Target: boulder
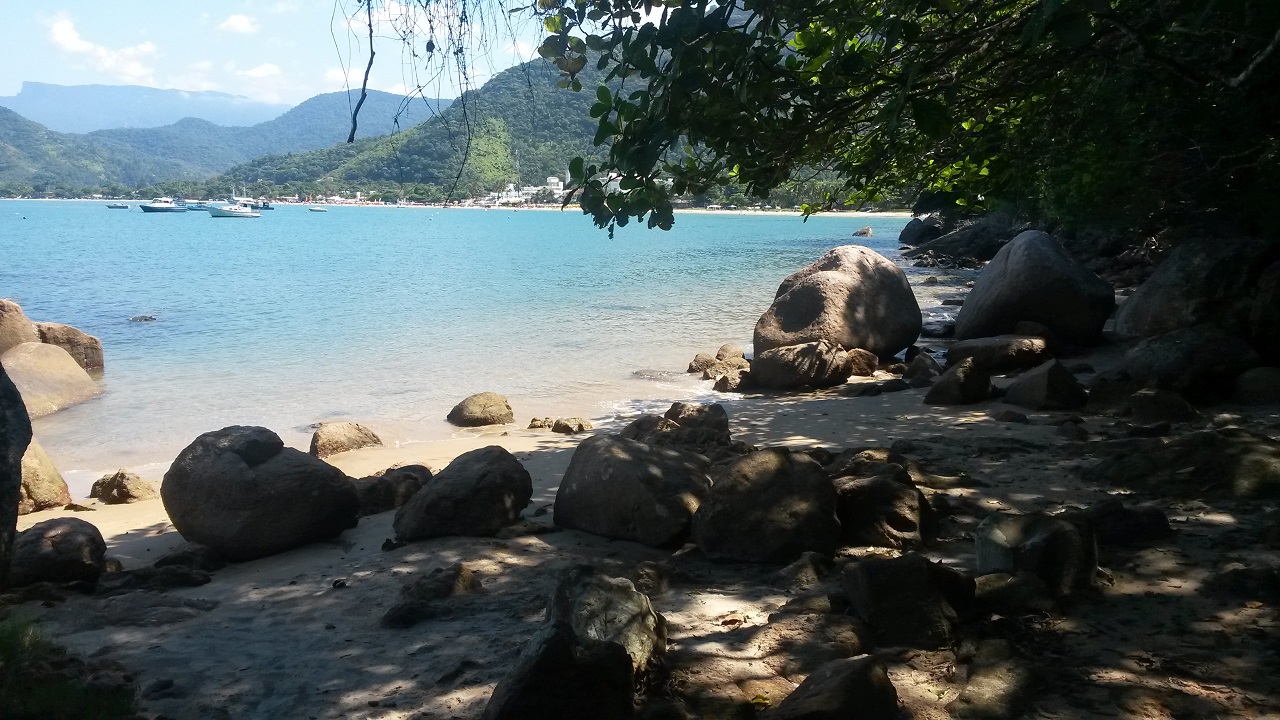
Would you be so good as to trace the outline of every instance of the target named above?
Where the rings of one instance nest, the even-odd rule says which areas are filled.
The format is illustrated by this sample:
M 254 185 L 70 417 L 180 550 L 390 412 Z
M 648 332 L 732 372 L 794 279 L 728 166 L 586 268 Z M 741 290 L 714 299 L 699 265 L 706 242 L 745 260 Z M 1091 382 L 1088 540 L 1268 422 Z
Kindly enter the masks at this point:
M 1262 287 L 1263 271 L 1280 257 L 1280 247 L 1265 240 L 1242 239 L 1202 238 L 1180 245 L 1164 259 L 1151 276 L 1117 310 L 1114 327 L 1117 335 L 1127 338 L 1148 338 L 1199 325 L 1213 325 L 1248 338 L 1255 301 Z
M 18 345 L 7 351 L 0 359 L 13 383 L 19 390 L 31 418 L 41 417 L 100 395 L 102 391 L 82 367 L 63 349 L 55 345 L 34 342 Z
M 786 390 L 807 387 L 818 388 L 834 386 L 846 382 L 853 372 L 853 361 L 848 352 L 838 345 L 834 346 L 824 341 L 817 341 L 803 344 L 775 348 L 758 353 L 752 364 L 751 375 L 757 387 Z
M 113 474 L 105 476 L 94 482 L 88 497 L 98 499 L 104 504 L 126 504 L 158 498 L 159 494 L 153 486 L 134 473 L 122 468 Z
M 473 570 L 462 563 L 456 563 L 448 568 L 436 568 L 428 574 L 402 586 L 398 602 L 385 612 L 380 621 L 382 627 L 403 629 L 435 616 L 437 602 L 447 597 L 485 591 L 480 580 Z
M 716 378 L 713 387 L 716 392 L 745 392 L 752 389 L 753 385 L 749 370 L 734 370 Z
M 685 428 L 706 428 L 718 434 L 722 434 L 727 438 L 729 434 L 729 420 L 727 412 L 720 403 L 694 403 L 674 402 L 663 416 Z
M 918 352 L 906 365 L 906 368 L 902 374 L 902 378 L 913 383 L 923 380 L 930 382 L 943 373 L 943 368 L 933 357 L 929 352 Z
M 690 363 L 687 369 L 687 373 L 702 373 L 716 363 L 716 358 L 708 354 L 702 353 L 698 353 Z
M 0 364 L 0 591 L 7 587 L 6 581 L 16 530 L 16 520 L 22 493 L 22 460 L 32 437 L 32 431 L 27 413 L 17 389 L 10 380 L 2 364 Z
M 880 357 L 890 357 L 912 344 L 919 335 L 922 321 L 918 303 L 902 270 L 890 261 L 871 250 L 862 246 L 848 245 L 831 249 L 811 265 L 786 278 L 780 286 L 773 304 L 758 321 L 754 333 L 754 346 L 756 355 L 775 348 L 821 341 L 847 348 L 863 348 Z
M 74 327 L 58 323 L 42 322 L 35 325 L 41 342 L 61 347 L 85 370 L 101 369 L 105 366 L 101 341 L 96 337 L 88 334 Z
M 743 346 L 727 343 L 719 347 L 715 356 L 715 360 L 720 361 L 730 361 L 736 359 L 745 359 L 745 352 Z
M 560 720 L 564 718 L 591 718 L 595 720 L 621 720 L 632 717 L 637 676 L 643 675 L 651 662 L 665 650 L 665 622 L 652 609 L 647 598 L 634 590 L 629 581 L 600 576 L 587 567 L 575 568 L 557 587 L 548 608 L 546 624 L 532 636 L 506 675 L 498 682 L 482 715 L 482 720 Z
M 263 427 L 233 426 L 201 435 L 180 453 L 165 475 L 160 492 L 166 511 L 178 532 L 187 540 L 206 545 L 228 560 L 243 561 L 267 556 L 312 542 L 329 539 L 356 525 L 360 502 L 348 477 L 341 471 L 311 455 L 285 446 L 275 433 Z
M 926 649 L 945 648 L 955 644 L 957 627 L 961 617 L 970 613 L 974 603 L 975 586 L 973 579 L 957 571 L 932 562 L 923 556 L 913 552 L 896 558 L 866 557 L 847 565 L 842 572 L 842 585 L 851 607 L 851 613 L 866 622 L 873 631 L 877 642 L 882 645 Z
M 1026 706 L 1032 698 L 1033 686 L 1029 662 L 1014 657 L 1007 640 L 983 640 L 979 645 L 970 667 L 966 685 L 957 698 L 945 707 L 954 720 L 1001 720 L 1022 717 Z
M 957 405 L 977 403 L 989 399 L 992 395 L 990 376 L 988 372 L 978 369 L 973 358 L 966 358 L 952 366 L 938 378 L 925 395 L 923 402 L 932 405 Z
M 912 250 L 902 256 L 909 259 L 939 259 L 957 261 L 937 263 L 941 265 L 959 265 L 972 268 L 979 262 L 990 260 L 1017 234 L 1017 227 L 1011 217 L 1004 213 L 996 212 L 967 223 Z
M 998 373 L 1040 366 L 1052 357 L 1048 349 L 1048 342 L 1040 337 L 1013 335 L 1000 335 L 956 342 L 948 348 L 946 358 L 950 367 L 967 358 L 972 358 L 979 369 L 994 373 Z
M 378 514 L 401 507 L 411 499 L 433 477 L 430 469 L 421 465 L 406 465 L 389 468 L 381 473 L 353 480 L 353 486 L 359 499 L 359 513 L 361 517 Z
M 488 446 L 459 455 L 397 511 L 393 524 L 397 537 L 404 542 L 448 535 L 475 536 L 492 536 L 503 528 L 516 522 L 532 496 L 532 480 L 528 472 L 512 454 L 500 446 Z
M 1089 525 L 1039 513 L 1016 515 L 995 513 L 982 522 L 975 533 L 976 571 L 978 575 L 1027 572 L 1037 576 L 1056 597 L 1071 597 L 1091 588 L 1097 569 L 1097 551 L 1095 539 Z
M 631 422 L 619 432 L 618 437 L 657 446 L 672 447 L 700 452 L 704 454 L 733 445 L 729 431 L 727 414 L 720 404 L 695 404 L 676 402 L 668 409 L 664 416 L 644 415 Z
M 702 372 L 703 379 L 714 380 L 733 373 L 738 373 L 750 370 L 751 362 L 742 357 L 729 357 L 725 359 L 718 359 L 708 366 Z
M 556 419 L 551 417 L 532 418 L 527 428 L 528 429 L 550 429 L 554 426 Z
M 90 523 L 74 518 L 57 518 L 37 523 L 27 530 L 18 534 L 14 543 L 8 582 L 11 588 L 39 582 L 63 583 L 80 581 L 95 582 L 105 569 L 106 544 L 99 530 Z
M 1124 354 L 1124 368 L 1134 380 L 1144 385 L 1177 391 L 1190 398 L 1208 400 L 1225 398 L 1231 394 L 1236 376 L 1261 364 L 1261 359 L 1247 342 L 1236 336 L 1214 327 L 1198 326 L 1177 330 L 1143 340 Z
M 881 720 L 898 716 L 898 700 L 896 690 L 888 676 L 885 666 L 874 656 L 864 655 L 859 657 L 834 660 L 822 666 L 810 675 L 768 715 L 774 720 Z
M 41 342 L 35 324 L 25 314 L 20 306 L 11 300 L 0 298 L 0 355 L 4 354 L 12 348 L 25 343 Z
M 26 514 L 37 511 L 62 507 L 72 502 L 68 487 L 62 476 L 38 442 L 32 439 L 21 461 L 21 491 L 18 502 L 18 514 Z
M 706 458 L 697 454 L 651 446 L 644 443 L 612 436 L 598 435 L 582 442 L 575 451 L 556 496 L 554 515 L 556 525 L 610 538 L 635 541 L 653 547 L 679 545 L 687 539 L 694 514 L 711 487 Z
M 942 235 L 943 227 L 943 221 L 938 216 L 927 216 L 923 218 L 912 218 L 906 225 L 900 233 L 898 241 L 900 245 L 914 246 L 923 244 L 931 241 Z
M 312 436 L 309 453 L 319 458 L 325 458 L 340 453 L 367 447 L 382 446 L 381 438 L 364 426 L 353 422 L 332 422 L 319 424 Z
M 1018 376 L 1006 389 L 1003 401 L 1009 404 L 1036 410 L 1062 410 L 1083 408 L 1088 400 L 1087 392 L 1077 379 L 1057 360 L 1051 360 Z
M 1200 417 L 1200 413 L 1177 392 L 1155 388 L 1144 388 L 1133 393 L 1127 400 L 1131 418 L 1136 425 L 1145 426 L 1166 422 L 1171 423 L 1179 423 L 1190 422 Z
M 837 516 L 841 524 L 843 543 L 855 546 L 875 546 L 902 549 L 916 549 L 936 540 L 939 527 L 937 517 L 922 491 L 911 483 L 909 474 L 903 466 L 891 463 L 879 463 L 865 469 L 861 475 L 837 477 L 832 480 L 838 494 Z
M 554 421 L 551 430 L 554 432 L 564 434 L 575 434 L 588 431 L 593 429 L 593 425 L 588 421 L 579 417 L 574 417 L 570 418 L 559 418 Z
M 1027 231 L 1018 235 L 1000 250 L 982 272 L 956 318 L 956 337 L 962 340 L 1010 333 L 1018 321 L 1034 321 L 1048 328 L 1059 341 L 1074 345 L 1094 344 L 1100 340 L 1103 326 L 1115 307 L 1113 288 L 1089 270 L 1075 262 L 1054 238 L 1039 231 Z
M 1233 399 L 1237 402 L 1249 405 L 1280 405 L 1280 368 L 1274 367 L 1258 367 L 1246 371 L 1237 377 L 1234 384 Z
M 831 554 L 839 544 L 840 526 L 835 513 L 837 499 L 835 489 L 820 465 L 807 455 L 778 448 L 753 452 L 711 469 L 712 487 L 694 516 L 693 529 L 694 540 L 705 555 L 715 561 L 788 564 L 807 551 Z
M 498 393 L 490 392 L 483 392 L 469 396 L 455 406 L 446 417 L 451 424 L 467 427 L 506 424 L 514 422 L 514 414 L 506 398 Z
M 1280 444 L 1272 439 L 1237 428 L 1198 431 L 1169 439 L 1154 439 L 1137 448 L 1126 450 L 1098 463 L 1086 471 L 1085 480 L 1099 485 L 1128 487 L 1167 496 L 1198 497 L 1226 494 L 1240 498 L 1280 497 Z

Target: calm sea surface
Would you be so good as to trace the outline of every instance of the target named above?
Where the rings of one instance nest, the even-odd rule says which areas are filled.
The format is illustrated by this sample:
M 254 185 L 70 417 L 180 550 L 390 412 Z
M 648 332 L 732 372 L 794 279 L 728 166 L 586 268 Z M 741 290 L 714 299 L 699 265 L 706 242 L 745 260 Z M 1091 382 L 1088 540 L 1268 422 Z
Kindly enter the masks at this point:
M 306 448 L 310 423 L 341 418 L 366 422 L 390 442 L 428 441 L 456 435 L 442 418 L 459 399 L 489 389 L 509 396 L 521 427 L 534 415 L 608 417 L 650 404 L 711 393 L 707 385 L 681 373 L 695 352 L 712 352 L 725 341 L 749 345 L 755 321 L 770 303 L 780 280 L 834 246 L 858 241 L 893 257 L 903 218 L 750 216 L 682 213 L 670 233 L 628 226 L 611 239 L 576 212 L 331 207 L 326 214 L 286 205 L 253 220 L 210 218 L 206 213 L 158 214 L 106 209 L 104 202 L 0 201 L 0 297 L 13 297 L 34 320 L 69 323 L 101 338 L 106 358 L 103 397 L 36 421 L 36 435 L 75 487 L 114 467 L 166 467 L 178 451 L 202 432 L 233 424 L 267 425 L 292 445 Z M 852 238 L 854 230 L 870 225 L 874 238 Z M 154 315 L 156 322 L 129 322 L 138 315 Z

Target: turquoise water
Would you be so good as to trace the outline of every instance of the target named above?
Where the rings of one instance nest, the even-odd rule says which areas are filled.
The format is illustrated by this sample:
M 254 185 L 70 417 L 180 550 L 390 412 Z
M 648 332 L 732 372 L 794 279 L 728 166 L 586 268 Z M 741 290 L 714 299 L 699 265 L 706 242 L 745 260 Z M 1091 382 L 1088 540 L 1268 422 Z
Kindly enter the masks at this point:
M 37 436 L 63 470 L 87 473 L 168 462 L 199 433 L 236 423 L 272 427 L 290 444 L 305 448 L 311 423 L 333 419 L 365 421 L 392 443 L 439 439 L 458 432 L 442 421 L 452 404 L 471 393 L 489 389 L 509 396 L 522 427 L 534 415 L 578 415 L 603 419 L 647 401 L 667 401 L 711 392 L 706 384 L 680 373 L 694 353 L 711 351 L 724 342 L 749 343 L 755 321 L 770 303 L 780 280 L 833 246 L 857 242 L 893 256 L 903 217 L 813 217 L 681 213 L 672 232 L 622 228 L 613 240 L 576 212 L 360 207 L 332 207 L 325 214 L 285 205 L 256 220 L 210 218 L 204 213 L 156 214 L 106 209 L 104 202 L 0 201 L 0 296 L 16 299 L 33 319 L 69 323 L 101 338 L 106 356 L 103 397 L 37 421 Z M 870 240 L 850 237 L 864 225 L 875 230 Z M 129 322 L 138 315 L 154 315 L 157 322 Z

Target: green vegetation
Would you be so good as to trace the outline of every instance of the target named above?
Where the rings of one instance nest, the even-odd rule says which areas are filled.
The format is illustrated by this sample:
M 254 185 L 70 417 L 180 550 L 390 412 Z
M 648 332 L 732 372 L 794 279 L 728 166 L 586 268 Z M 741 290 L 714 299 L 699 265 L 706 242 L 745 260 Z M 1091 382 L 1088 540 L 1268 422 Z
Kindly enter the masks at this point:
M 134 694 L 131 687 L 119 684 L 107 686 L 100 683 L 90 684 L 84 672 L 84 664 L 68 657 L 64 651 L 46 639 L 30 621 L 13 617 L 0 621 L 0 717 L 15 720 L 109 720 L 134 717 Z

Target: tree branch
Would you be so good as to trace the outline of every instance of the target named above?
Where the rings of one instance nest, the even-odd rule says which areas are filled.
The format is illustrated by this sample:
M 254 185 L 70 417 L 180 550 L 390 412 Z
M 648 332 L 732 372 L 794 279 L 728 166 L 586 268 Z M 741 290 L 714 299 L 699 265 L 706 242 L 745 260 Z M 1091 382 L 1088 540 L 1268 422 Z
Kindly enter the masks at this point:
M 366 7 L 366 11 L 369 46 L 369 59 L 364 73 L 361 90 L 361 96 L 352 112 L 351 119 L 351 129 L 347 141 L 349 143 L 353 143 L 356 135 L 358 114 L 367 96 L 367 89 L 369 77 L 374 60 L 375 54 L 373 43 L 372 0 L 363 0 Z

